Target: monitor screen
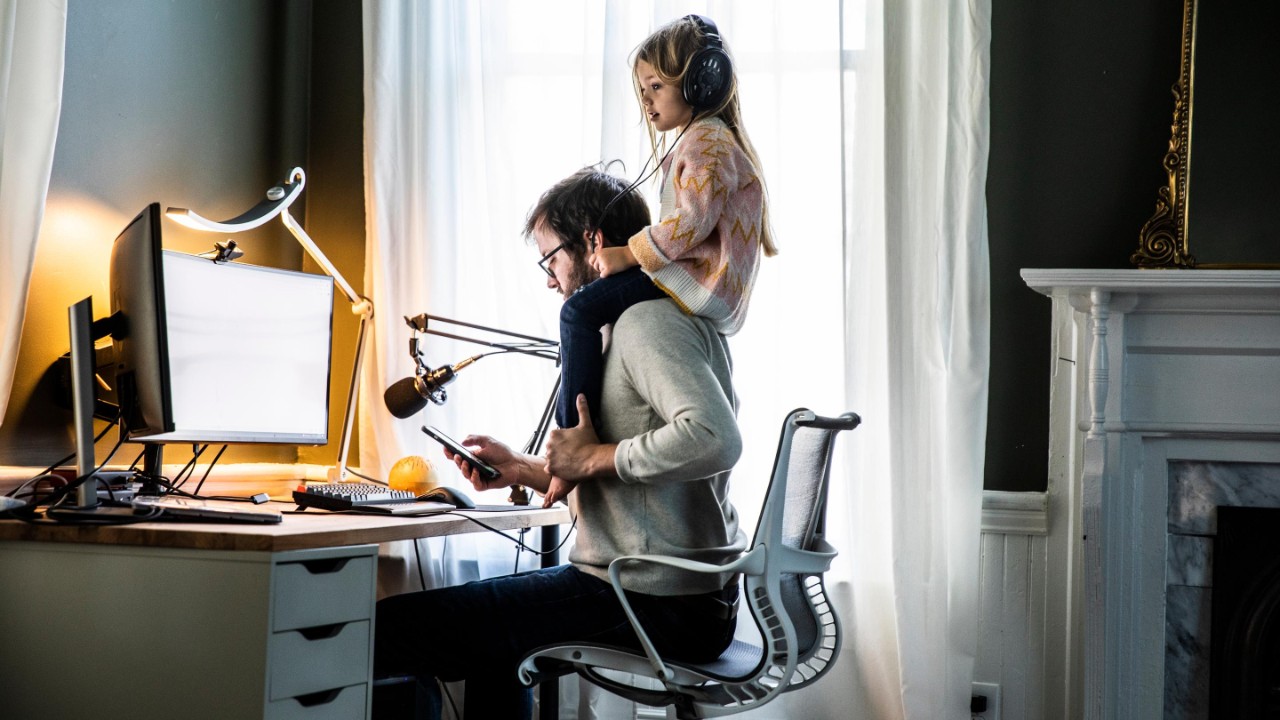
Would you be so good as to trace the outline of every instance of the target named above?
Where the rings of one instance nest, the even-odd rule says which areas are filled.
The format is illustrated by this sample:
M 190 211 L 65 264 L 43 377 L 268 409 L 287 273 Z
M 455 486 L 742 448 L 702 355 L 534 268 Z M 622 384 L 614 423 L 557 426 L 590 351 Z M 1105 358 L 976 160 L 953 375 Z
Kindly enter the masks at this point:
M 205 258 L 164 250 L 163 264 L 171 404 L 174 430 L 146 438 L 152 441 L 241 442 L 320 444 L 327 443 L 333 295 L 333 280 L 325 276 L 232 263 L 215 263 Z
M 215 263 L 205 258 L 160 249 L 159 205 L 151 205 L 118 236 L 112 257 L 111 291 L 116 323 L 113 335 L 118 345 L 118 392 L 128 440 L 150 443 L 204 442 L 241 443 L 322 444 L 327 443 L 333 290 L 333 281 L 326 276 L 233 263 Z

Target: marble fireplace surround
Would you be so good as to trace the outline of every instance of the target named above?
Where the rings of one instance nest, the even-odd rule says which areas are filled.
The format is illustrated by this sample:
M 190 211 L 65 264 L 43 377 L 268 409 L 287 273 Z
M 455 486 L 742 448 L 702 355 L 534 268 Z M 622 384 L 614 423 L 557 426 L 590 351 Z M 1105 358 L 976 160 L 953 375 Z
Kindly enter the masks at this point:
M 1202 614 L 1212 537 L 1200 532 L 1182 532 L 1174 523 L 1186 498 L 1179 497 L 1180 478 L 1251 465 L 1253 476 L 1280 477 L 1280 272 L 1260 270 L 1022 270 L 1024 282 L 1053 300 L 1053 363 L 1051 378 L 1050 496 L 1062 498 L 1073 539 L 1065 569 L 1076 632 L 1065 651 L 1072 716 L 1092 720 L 1128 718 L 1181 720 L 1206 717 L 1207 699 L 1187 677 L 1203 670 L 1186 650 L 1208 645 L 1208 616 Z M 1226 495 L 1254 497 L 1237 486 Z

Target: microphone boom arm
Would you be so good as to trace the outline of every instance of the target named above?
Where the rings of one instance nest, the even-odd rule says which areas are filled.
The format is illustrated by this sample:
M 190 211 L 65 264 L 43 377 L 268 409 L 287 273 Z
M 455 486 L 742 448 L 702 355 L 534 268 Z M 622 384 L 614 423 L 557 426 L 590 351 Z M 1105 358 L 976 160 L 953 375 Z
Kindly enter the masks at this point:
M 553 361 L 560 365 L 559 345 L 557 341 L 522 334 L 463 321 L 423 313 L 412 317 L 405 316 L 406 323 L 414 332 L 410 342 L 410 353 L 414 360 L 419 377 L 428 371 L 418 348 L 418 333 L 426 334 L 493 348 L 502 353 L 513 352 Z M 535 455 L 540 453 L 551 423 L 560 388 L 560 378 L 558 374 L 538 423 L 523 449 L 523 453 Z M 444 331 L 429 327 L 432 322 L 458 326 L 525 341 L 524 343 L 498 342 Z M 529 505 L 528 489 L 513 484 L 509 501 L 517 505 Z M 456 371 L 480 359 L 494 353 L 487 353 L 468 358 L 452 368 Z

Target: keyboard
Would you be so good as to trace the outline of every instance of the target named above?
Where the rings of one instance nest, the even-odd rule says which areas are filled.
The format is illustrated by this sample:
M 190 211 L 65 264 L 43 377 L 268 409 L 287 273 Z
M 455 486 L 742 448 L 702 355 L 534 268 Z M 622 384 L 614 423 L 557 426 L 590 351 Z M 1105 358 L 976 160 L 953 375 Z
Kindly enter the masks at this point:
M 348 483 L 302 484 L 292 492 L 294 501 L 302 508 L 311 507 L 335 511 L 352 511 L 382 514 L 405 515 L 427 514 L 455 510 L 454 506 L 443 502 L 419 501 L 413 492 L 397 490 L 371 483 L 348 482 Z

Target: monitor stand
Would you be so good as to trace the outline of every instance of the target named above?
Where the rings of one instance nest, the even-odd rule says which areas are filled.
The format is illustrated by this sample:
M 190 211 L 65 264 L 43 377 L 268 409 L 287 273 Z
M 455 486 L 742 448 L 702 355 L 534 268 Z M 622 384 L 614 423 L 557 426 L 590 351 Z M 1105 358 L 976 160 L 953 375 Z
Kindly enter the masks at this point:
M 136 479 L 142 484 L 137 495 L 159 496 L 165 493 L 157 479 L 163 477 L 162 459 L 163 455 L 163 444 L 157 443 L 143 443 L 142 469 Z
M 87 478 L 93 474 L 96 468 L 93 425 L 95 400 L 94 383 L 95 359 L 92 323 L 92 297 L 88 297 L 69 307 L 68 311 L 70 338 L 71 371 L 75 442 L 77 463 L 77 478 Z M 88 522 L 111 522 L 122 517 L 133 517 L 133 508 L 106 507 L 100 504 L 97 492 L 97 479 L 91 478 L 77 486 L 74 502 L 49 509 L 46 513 L 50 518 L 73 519 Z

